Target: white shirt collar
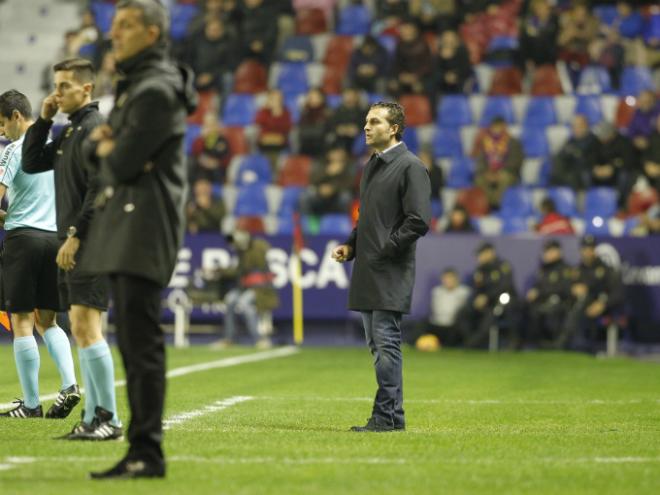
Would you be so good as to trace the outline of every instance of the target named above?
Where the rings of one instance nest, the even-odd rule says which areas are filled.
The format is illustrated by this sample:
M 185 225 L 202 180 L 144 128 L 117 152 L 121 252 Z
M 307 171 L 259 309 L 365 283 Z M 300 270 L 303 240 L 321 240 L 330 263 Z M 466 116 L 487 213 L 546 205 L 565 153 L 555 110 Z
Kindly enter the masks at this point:
M 403 141 L 398 141 L 397 143 L 378 153 L 379 156 L 381 156 L 395 148 L 403 143 Z

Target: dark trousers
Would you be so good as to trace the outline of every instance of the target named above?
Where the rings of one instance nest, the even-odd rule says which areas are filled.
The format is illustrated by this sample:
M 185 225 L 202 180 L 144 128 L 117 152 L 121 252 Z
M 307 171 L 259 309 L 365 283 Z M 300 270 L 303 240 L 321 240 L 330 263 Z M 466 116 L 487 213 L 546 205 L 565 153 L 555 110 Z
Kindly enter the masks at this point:
M 361 312 L 367 344 L 374 359 L 374 364 L 378 388 L 373 405 L 372 416 L 378 421 L 396 427 L 404 427 L 405 423 L 403 406 L 402 381 L 401 322 L 401 312 L 373 310 Z
M 117 338 L 126 374 L 128 396 L 131 416 L 128 430 L 129 448 L 128 457 L 156 463 L 163 463 L 162 440 L 162 420 L 165 392 L 165 353 L 164 336 L 160 323 L 161 286 L 155 282 L 139 277 L 122 274 L 113 274 L 111 278 L 115 312 Z

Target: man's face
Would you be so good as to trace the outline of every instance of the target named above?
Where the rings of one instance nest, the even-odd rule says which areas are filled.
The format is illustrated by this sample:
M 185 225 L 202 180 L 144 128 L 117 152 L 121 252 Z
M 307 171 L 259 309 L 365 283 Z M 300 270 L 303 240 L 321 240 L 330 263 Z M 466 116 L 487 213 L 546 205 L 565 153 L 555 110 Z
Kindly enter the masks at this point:
M 447 272 L 442 275 L 441 280 L 443 286 L 447 289 L 452 290 L 458 286 L 458 278 L 456 274 L 451 272 Z
M 595 249 L 592 247 L 588 246 L 584 246 L 580 248 L 580 253 L 582 261 L 588 264 L 591 264 L 595 258 Z
M 572 124 L 574 137 L 581 138 L 587 135 L 589 131 L 589 126 L 588 122 L 586 118 L 580 115 L 575 117 Z
M 60 111 L 67 114 L 73 113 L 85 105 L 91 95 L 92 87 L 92 83 L 81 83 L 76 79 L 73 71 L 58 71 L 54 73 L 55 93 L 57 101 Z
M 495 258 L 495 254 L 494 250 L 490 249 L 486 249 L 486 250 L 480 252 L 477 256 L 477 261 L 479 266 L 485 265 L 489 263 Z
M 4 136 L 11 141 L 15 141 L 19 139 L 21 135 L 20 130 L 20 114 L 15 109 L 11 117 L 5 117 L 4 115 L 0 115 L 0 135 Z
M 366 138 L 366 144 L 377 149 L 385 149 L 390 143 L 392 138 L 396 133 L 396 126 L 391 125 L 387 119 L 389 111 L 385 108 L 377 107 L 370 110 L 366 118 L 366 122 L 364 127 Z
M 562 253 L 560 249 L 556 247 L 547 248 L 544 252 L 542 256 L 544 263 L 553 263 L 557 261 L 562 257 Z
M 641 110 L 645 112 L 650 111 L 654 106 L 655 102 L 655 98 L 654 94 L 650 91 L 644 91 L 640 93 L 638 101 L 638 105 Z
M 130 58 L 156 43 L 160 35 L 159 28 L 155 26 L 147 26 L 143 23 L 142 12 L 136 8 L 125 8 L 117 10 L 113 20 L 110 35 L 112 42 L 113 51 L 116 61 L 120 62 Z

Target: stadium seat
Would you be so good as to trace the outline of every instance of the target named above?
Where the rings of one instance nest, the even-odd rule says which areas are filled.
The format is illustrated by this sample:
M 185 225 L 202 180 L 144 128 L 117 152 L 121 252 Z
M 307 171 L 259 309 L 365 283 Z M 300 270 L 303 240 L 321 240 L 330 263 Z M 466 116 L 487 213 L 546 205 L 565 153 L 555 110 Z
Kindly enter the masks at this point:
M 471 158 L 465 157 L 452 157 L 450 168 L 446 183 L 448 187 L 455 188 L 467 188 L 472 186 L 474 173 L 474 162 Z
M 300 35 L 312 35 L 324 33 L 328 30 L 327 19 L 322 9 L 316 8 L 303 8 L 299 9 L 296 9 L 296 32 Z
M 437 219 L 441 217 L 443 213 L 443 206 L 442 201 L 441 201 L 437 199 L 432 199 L 431 202 L 431 209 L 432 217 Z
M 306 64 L 298 63 L 284 63 L 280 65 L 280 70 L 277 79 L 277 87 L 285 94 L 289 95 L 294 94 L 296 95 L 304 93 L 308 91 L 309 85 L 306 67 Z
M 606 69 L 600 66 L 588 66 L 583 69 L 580 75 L 579 82 L 576 91 L 579 94 L 590 94 L 599 95 L 603 93 L 608 93 L 612 91 L 610 76 Z
M 268 214 L 268 204 L 265 191 L 266 185 L 257 183 L 244 186 L 238 188 L 237 196 L 233 214 L 236 216 L 260 216 Z
M 610 231 L 609 227 L 608 218 L 597 215 L 595 216 L 584 216 L 584 234 L 594 235 L 599 236 L 605 236 L 610 235 Z
M 199 12 L 199 8 L 196 5 L 175 3 L 170 7 L 170 36 L 173 40 L 178 41 L 183 40 L 188 33 L 188 26 L 190 22 Z
M 399 102 L 402 106 L 405 112 L 406 118 L 406 126 L 416 126 L 429 124 L 433 121 L 432 117 L 431 106 L 428 96 L 419 94 L 421 95 L 403 95 L 399 98 Z
M 547 189 L 547 196 L 554 201 L 557 211 L 561 214 L 568 217 L 576 216 L 577 213 L 576 208 L 576 200 L 575 193 L 570 187 L 552 187 Z
M 455 127 L 436 127 L 433 136 L 432 145 L 434 158 L 445 157 L 460 157 L 464 155 L 460 133 L 459 129 Z
M 632 235 L 634 230 L 641 224 L 641 220 L 638 216 L 635 216 L 624 219 L 624 229 L 623 234 L 627 236 Z
M 615 5 L 602 5 L 596 4 L 593 8 L 593 13 L 600 21 L 600 22 L 609 26 L 613 23 L 617 16 L 617 10 Z
M 349 35 L 353 36 L 358 35 L 365 35 L 369 34 L 371 26 L 371 15 L 368 8 L 363 5 L 348 5 L 339 11 L 337 26 L 336 32 L 341 35 Z
M 615 189 L 606 187 L 598 187 L 588 189 L 585 196 L 585 200 L 584 213 L 585 217 L 590 218 L 598 216 L 605 218 L 609 218 L 615 214 L 617 209 L 617 192 Z
M 99 1 L 90 3 L 90 8 L 93 14 L 97 26 L 102 33 L 109 33 L 114 15 L 115 9 L 115 5 L 108 3 Z
M 385 48 L 390 56 L 391 57 L 394 53 L 396 49 L 397 43 L 397 37 L 390 35 L 380 35 L 377 39 L 380 44 Z
M 289 235 L 293 234 L 294 230 L 294 220 L 292 215 L 288 215 L 284 216 L 278 216 L 277 219 L 276 233 L 279 235 Z
M 603 120 L 603 112 L 602 112 L 600 96 L 596 95 L 579 95 L 577 99 L 574 113 L 585 115 L 591 126 L 597 124 Z
M 309 185 L 309 179 L 312 163 L 311 157 L 304 155 L 290 155 L 286 157 L 278 175 L 277 184 L 281 186 L 305 186 Z
M 638 66 L 629 66 L 624 68 L 621 79 L 620 90 L 620 96 L 637 96 L 641 91 L 646 90 L 656 91 L 651 71 L 648 67 Z
M 224 135 L 227 140 L 229 144 L 230 151 L 232 156 L 235 155 L 244 154 L 248 153 L 249 149 L 248 143 L 245 135 L 243 127 L 225 127 L 223 130 Z
M 479 187 L 476 186 L 463 189 L 457 195 L 455 204 L 462 206 L 466 209 L 471 217 L 480 217 L 488 214 L 490 208 L 487 196 L 483 190 Z
M 186 128 L 185 139 L 185 146 L 186 154 L 190 155 L 192 151 L 192 147 L 193 143 L 201 133 L 201 126 L 197 124 L 192 124 L 188 123 Z
M 321 87 L 322 91 L 327 95 L 339 95 L 343 88 L 343 81 L 344 77 L 343 70 L 332 69 L 330 70 L 326 70 L 323 76 Z
M 546 129 L 546 133 L 548 141 L 550 153 L 553 155 L 559 152 L 560 150 L 571 136 L 571 132 L 570 128 L 564 125 L 556 125 L 554 126 L 548 126 Z
M 531 190 L 523 186 L 512 186 L 507 188 L 502 197 L 499 214 L 501 218 L 514 217 L 528 217 L 534 214 L 532 194 Z
M 636 99 L 632 97 L 621 98 L 621 99 L 617 107 L 615 118 L 615 126 L 620 129 L 623 129 L 628 127 L 634 115 L 636 107 Z
M 242 62 L 235 71 L 234 78 L 234 84 L 233 93 L 245 93 L 254 94 L 263 92 L 267 90 L 268 82 L 268 76 L 267 69 L 260 63 L 255 60 L 248 59 Z
M 555 66 L 553 65 L 543 65 L 536 68 L 532 76 L 531 94 L 534 96 L 554 96 L 563 94 L 563 91 L 560 79 Z
M 350 60 L 353 48 L 353 38 L 350 36 L 333 36 L 328 43 L 323 61 L 324 65 L 329 67 L 338 68 L 343 72 L 346 68 Z
M 263 234 L 265 231 L 263 218 L 259 216 L 241 216 L 236 219 L 235 228 L 238 229 L 250 232 L 252 234 Z
M 299 102 L 300 100 L 300 94 L 284 94 L 284 102 L 285 106 L 289 112 L 293 124 L 298 124 L 300 118 L 301 110 Z
M 261 184 L 270 184 L 272 181 L 272 176 L 271 167 L 268 159 L 266 156 L 258 154 L 254 154 L 243 157 L 237 171 L 235 179 L 235 183 L 237 186 L 241 186 L 258 183 Z
M 547 126 L 557 124 L 557 116 L 553 98 L 549 97 L 535 97 L 530 99 L 525 112 L 523 123 L 526 126 L 545 127 Z
M 362 156 L 368 153 L 369 150 L 366 144 L 364 130 L 355 139 L 352 146 L 351 153 L 355 156 Z
M 515 114 L 511 98 L 507 96 L 489 96 L 487 99 L 480 118 L 479 121 L 480 125 L 484 127 L 489 125 L 492 120 L 497 117 L 502 117 L 509 124 L 515 123 Z
M 247 126 L 253 124 L 256 112 L 254 96 L 249 94 L 231 94 L 226 97 L 222 114 L 222 120 L 225 125 L 232 126 Z
M 526 233 L 530 231 L 528 219 L 525 217 L 519 216 L 503 217 L 502 219 L 501 234 L 506 235 L 511 235 L 515 234 Z
M 521 71 L 516 67 L 503 67 L 495 70 L 490 87 L 489 92 L 490 95 L 512 95 L 522 93 L 522 81 L 523 77 Z
M 413 153 L 417 154 L 419 150 L 419 137 L 417 131 L 414 127 L 407 127 L 403 133 L 402 140 L 406 145 L 409 150 Z
M 643 38 L 647 45 L 657 47 L 660 40 L 660 11 L 656 10 L 650 15 L 643 33 Z
M 353 224 L 348 214 L 328 214 L 321 217 L 319 227 L 319 234 L 348 236 L 353 229 Z
M 193 114 L 192 114 L 187 118 L 188 123 L 192 123 L 201 125 L 207 112 L 211 111 L 214 108 L 216 108 L 218 94 L 214 91 L 204 91 L 198 93 L 198 104 Z
M 472 122 L 472 116 L 468 100 L 464 95 L 447 95 L 442 97 L 438 109 L 438 125 L 441 127 L 459 127 L 465 125 L 470 125 Z
M 278 217 L 287 216 L 291 216 L 296 211 L 298 211 L 299 200 L 304 188 L 295 186 L 282 187 L 282 195 L 278 211 Z
M 525 126 L 522 131 L 520 138 L 526 157 L 546 157 L 549 153 L 549 147 L 544 127 Z
M 285 39 L 280 50 L 279 59 L 281 62 L 290 63 L 308 63 L 313 61 L 314 57 L 314 50 L 309 36 L 301 35 L 296 36 L 290 36 Z

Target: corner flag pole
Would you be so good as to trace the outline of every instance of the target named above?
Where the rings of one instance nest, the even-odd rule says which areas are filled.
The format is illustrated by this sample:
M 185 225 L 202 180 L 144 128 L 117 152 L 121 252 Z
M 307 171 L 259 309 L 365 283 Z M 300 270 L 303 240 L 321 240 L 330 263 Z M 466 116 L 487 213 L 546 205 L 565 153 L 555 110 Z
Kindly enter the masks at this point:
M 304 339 L 303 318 L 303 291 L 301 283 L 302 273 L 302 266 L 300 254 L 304 246 L 302 231 L 300 224 L 300 218 L 298 213 L 294 213 L 293 249 L 292 256 L 292 280 L 293 320 L 293 340 L 295 345 L 301 345 Z

